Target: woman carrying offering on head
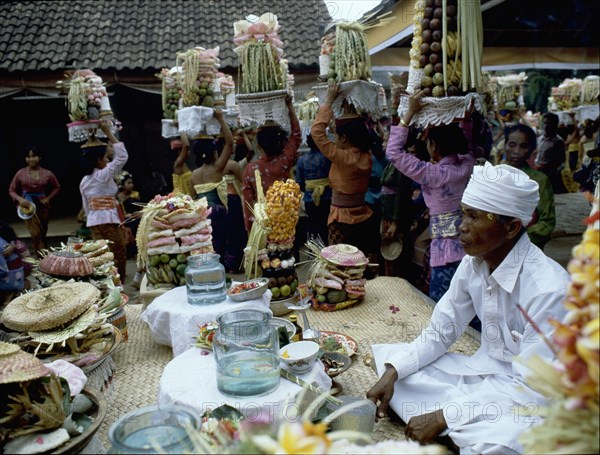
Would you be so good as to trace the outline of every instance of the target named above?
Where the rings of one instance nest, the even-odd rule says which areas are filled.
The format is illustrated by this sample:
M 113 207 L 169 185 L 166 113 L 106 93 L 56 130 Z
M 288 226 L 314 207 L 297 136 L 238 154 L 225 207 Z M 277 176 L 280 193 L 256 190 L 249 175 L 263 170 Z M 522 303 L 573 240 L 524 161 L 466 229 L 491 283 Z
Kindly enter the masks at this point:
M 259 159 L 248 164 L 243 173 L 242 189 L 244 202 L 244 218 L 246 230 L 250 232 L 254 218 L 251 211 L 256 201 L 257 197 L 255 170 L 259 170 L 261 177 L 263 190 L 265 194 L 275 181 L 280 180 L 284 181 L 291 177 L 292 169 L 298 157 L 298 151 L 301 141 L 301 129 L 292 102 L 292 98 L 289 94 L 286 98 L 286 103 L 290 119 L 291 131 L 289 138 L 284 130 L 276 124 L 262 126 L 257 133 L 256 137 L 259 151 L 262 152 Z
M 211 220 L 213 249 L 219 255 L 223 263 L 226 244 L 226 234 L 225 227 L 228 203 L 227 196 L 227 184 L 224 178 L 225 170 L 233 150 L 233 136 L 229 127 L 224 119 L 223 113 L 215 108 L 214 113 L 215 119 L 220 123 L 225 142 L 222 153 L 218 154 L 217 141 L 211 136 L 195 140 L 192 146 L 192 150 L 196 156 L 196 163 L 199 167 L 192 172 L 191 182 L 198 198 L 206 197 L 211 212 L 209 218 Z
M 30 213 L 35 209 L 35 215 L 24 221 L 30 233 L 35 254 L 39 256 L 39 251 L 47 248 L 46 239 L 48 227 L 49 209 L 50 203 L 60 191 L 61 187 L 55 175 L 50 171 L 40 166 L 42 156 L 35 146 L 28 146 L 25 150 L 25 159 L 27 167 L 20 169 L 13 178 L 9 187 L 9 195 L 25 214 Z
M 338 85 L 330 85 L 324 103 L 320 108 L 316 119 L 311 129 L 311 135 L 315 143 L 324 156 L 330 159 L 332 164 L 329 174 L 329 180 L 332 191 L 331 208 L 328 219 L 328 245 L 343 243 L 350 244 L 358 248 L 367 256 L 371 251 L 370 233 L 372 211 L 365 202 L 365 195 L 368 189 L 372 169 L 371 138 L 364 119 L 356 114 L 335 119 L 335 142 L 330 141 L 325 129 L 333 117 L 332 104 L 336 98 L 339 90 Z
M 400 122 L 400 126 L 392 126 L 386 153 L 388 158 L 400 172 L 421 185 L 424 198 L 430 212 L 430 225 L 431 235 L 430 256 L 431 274 L 429 295 L 436 302 L 444 295 L 459 264 L 465 253 L 459 241 L 459 228 L 462 218 L 460 202 L 475 163 L 475 159 L 468 149 L 468 141 L 458 123 L 431 128 L 427 132 L 427 147 L 432 162 L 423 162 L 405 150 L 411 119 L 422 107 L 421 99 L 424 95 L 421 90 L 410 96 L 408 110 Z M 464 122 L 463 128 L 468 129 L 470 123 Z
M 124 283 L 126 274 L 126 250 L 125 237 L 120 226 L 121 220 L 118 209 L 119 203 L 116 198 L 118 187 L 114 177 L 119 175 L 128 159 L 128 155 L 123 143 L 118 141 L 110 130 L 110 123 L 104 119 L 99 126 L 109 139 L 108 145 L 93 138 L 82 146 L 82 156 L 81 160 L 84 176 L 81 181 L 80 188 L 84 211 L 87 217 L 87 225 L 90 229 L 94 240 L 106 239 L 110 241 L 109 247 L 114 256 L 114 261 L 119 273 L 122 282 Z M 109 162 L 106 156 L 113 150 L 113 159 Z

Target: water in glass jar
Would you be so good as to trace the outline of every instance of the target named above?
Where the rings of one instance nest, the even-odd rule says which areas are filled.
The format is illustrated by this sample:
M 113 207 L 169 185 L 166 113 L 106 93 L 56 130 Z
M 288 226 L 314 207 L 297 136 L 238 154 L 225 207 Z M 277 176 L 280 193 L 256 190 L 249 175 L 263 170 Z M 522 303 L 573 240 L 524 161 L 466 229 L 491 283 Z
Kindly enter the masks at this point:
M 129 434 L 123 439 L 124 446 L 137 449 L 141 451 L 151 450 L 160 447 L 164 453 L 181 453 L 184 451 L 192 449 L 190 440 L 185 429 L 186 428 L 167 425 L 159 425 L 140 429 Z
M 207 305 L 219 303 L 226 300 L 226 285 L 225 281 L 226 275 L 224 267 L 219 261 L 219 256 L 215 254 L 205 254 L 207 255 L 189 256 L 185 273 L 188 303 L 192 305 Z
M 279 363 L 278 357 L 274 353 L 264 352 L 240 351 L 222 357 L 219 361 L 217 369 L 217 386 L 219 391 L 225 395 L 237 397 L 257 396 L 266 394 L 274 390 L 278 387 L 280 378 Z

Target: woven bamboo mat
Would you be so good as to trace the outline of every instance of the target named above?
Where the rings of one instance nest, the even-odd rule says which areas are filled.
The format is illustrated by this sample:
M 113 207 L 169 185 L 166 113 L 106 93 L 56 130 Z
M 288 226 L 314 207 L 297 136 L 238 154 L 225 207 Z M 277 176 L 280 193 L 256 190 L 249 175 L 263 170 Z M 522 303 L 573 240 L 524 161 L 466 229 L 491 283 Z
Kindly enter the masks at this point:
M 308 318 L 312 326 L 321 330 L 340 332 L 353 338 L 358 343 L 358 351 L 350 368 L 335 379 L 343 388 L 342 395 L 362 397 L 377 380 L 375 372 L 363 363 L 364 356 L 369 353 L 371 344 L 408 342 L 415 338 L 427 324 L 431 315 L 431 307 L 425 302 L 423 294 L 402 279 L 390 277 L 380 277 L 367 282 L 366 288 L 367 300 L 354 307 L 332 313 L 308 310 Z M 117 368 L 114 379 L 114 391 L 109 401 L 109 410 L 99 432 L 100 439 L 108 449 L 108 428 L 121 416 L 137 408 L 156 403 L 159 381 L 164 367 L 173 358 L 170 347 L 159 345 L 153 339 L 147 326 L 140 319 L 142 305 L 128 305 L 126 309 L 128 322 L 129 340 L 121 345 L 113 355 Z M 403 427 L 386 419 L 376 423 L 373 437 L 375 441 L 404 439 Z M 478 343 L 464 334 L 461 339 L 452 347 L 450 351 L 471 355 L 478 349 Z M 393 312 L 391 306 L 398 309 Z
M 136 304 L 127 304 L 126 309 L 129 339 L 118 347 L 112 355 L 114 361 L 116 365 L 116 371 L 113 377 L 113 391 L 108 402 L 108 412 L 99 430 L 98 436 L 107 449 L 111 446 L 108 441 L 108 429 L 121 416 L 141 407 L 156 404 L 159 381 L 165 366 L 173 358 L 171 348 L 155 342 L 148 327 L 140 318 L 142 310 L 142 305 Z

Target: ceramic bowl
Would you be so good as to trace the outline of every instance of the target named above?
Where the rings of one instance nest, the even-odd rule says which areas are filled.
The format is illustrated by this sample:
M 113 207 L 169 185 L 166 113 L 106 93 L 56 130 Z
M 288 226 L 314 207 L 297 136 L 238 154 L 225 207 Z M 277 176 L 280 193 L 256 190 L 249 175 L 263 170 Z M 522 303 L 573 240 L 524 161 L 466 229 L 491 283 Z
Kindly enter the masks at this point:
M 314 363 L 319 355 L 320 346 L 316 343 L 311 341 L 302 341 L 298 342 L 292 343 L 280 349 L 279 353 L 281 359 L 294 374 L 304 374 L 311 370 Z
M 268 279 L 264 278 L 256 278 L 258 279 L 249 280 L 230 287 L 227 292 L 228 297 L 232 300 L 236 302 L 243 302 L 260 298 L 266 291 L 268 287 Z M 256 287 L 240 292 L 233 293 L 234 290 L 239 289 L 238 286 L 248 285 L 248 284 L 257 286 Z

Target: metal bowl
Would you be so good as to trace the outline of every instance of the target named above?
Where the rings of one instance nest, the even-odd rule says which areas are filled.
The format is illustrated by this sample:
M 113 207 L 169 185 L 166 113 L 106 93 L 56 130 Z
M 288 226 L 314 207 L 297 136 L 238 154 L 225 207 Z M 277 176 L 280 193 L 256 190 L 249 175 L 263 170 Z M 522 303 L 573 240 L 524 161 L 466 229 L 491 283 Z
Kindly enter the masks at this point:
M 268 279 L 264 278 L 256 278 L 258 279 L 249 280 L 240 284 L 251 283 L 255 282 L 259 284 L 258 287 L 251 289 L 238 293 L 233 294 L 231 292 L 235 285 L 229 288 L 227 292 L 228 297 L 232 300 L 236 302 L 243 302 L 260 298 L 264 294 L 268 288 Z

